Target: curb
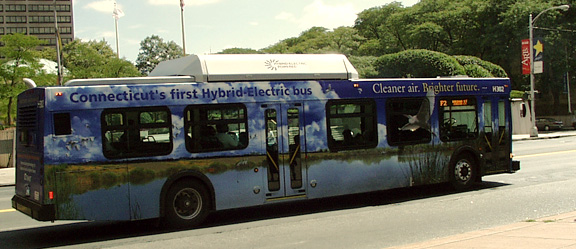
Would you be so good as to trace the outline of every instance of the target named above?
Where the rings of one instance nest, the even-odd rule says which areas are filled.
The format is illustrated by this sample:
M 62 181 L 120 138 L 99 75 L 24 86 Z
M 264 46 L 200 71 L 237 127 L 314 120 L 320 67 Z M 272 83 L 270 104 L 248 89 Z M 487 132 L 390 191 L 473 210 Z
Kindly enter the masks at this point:
M 514 141 L 533 140 L 551 139 L 555 139 L 565 137 L 571 137 L 576 136 L 576 134 L 555 134 L 553 135 L 545 136 L 531 137 L 513 138 L 511 139 Z

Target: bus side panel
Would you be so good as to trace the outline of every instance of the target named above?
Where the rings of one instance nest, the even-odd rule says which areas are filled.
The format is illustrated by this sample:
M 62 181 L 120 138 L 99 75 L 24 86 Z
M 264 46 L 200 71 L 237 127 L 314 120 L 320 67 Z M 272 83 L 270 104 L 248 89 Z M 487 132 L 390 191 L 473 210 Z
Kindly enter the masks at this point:
M 247 149 L 232 151 L 221 151 L 191 155 L 185 148 L 183 122 L 174 122 L 173 127 L 174 152 L 167 157 L 186 156 L 191 157 L 167 161 L 165 157 L 148 158 L 110 161 L 106 163 L 89 161 L 103 157 L 100 118 L 101 110 L 90 111 L 72 112 L 70 116 L 71 120 L 72 134 L 63 136 L 46 135 L 47 161 L 52 164 L 46 166 L 47 178 L 47 191 L 52 191 L 59 219 L 116 220 L 129 220 L 155 218 L 160 215 L 160 205 L 161 191 L 168 178 L 183 172 L 192 171 L 205 175 L 209 179 L 215 190 L 216 206 L 217 210 L 262 204 L 264 200 L 262 193 L 254 190 L 262 186 L 266 172 L 262 166 L 266 159 L 262 150 L 263 139 L 259 136 L 253 135 Z M 248 125 L 250 134 L 256 134 L 262 129 L 261 118 L 251 118 Z M 172 107 L 172 120 L 181 120 L 182 108 Z M 258 104 L 249 104 L 247 108 L 253 108 L 249 112 L 260 116 Z M 230 157 L 231 152 L 236 156 Z
M 127 172 L 127 167 L 119 166 L 91 165 L 47 165 L 46 170 L 51 174 L 47 177 L 50 179 L 48 187 L 53 193 L 54 198 L 53 202 L 56 208 L 57 219 L 66 220 L 130 220 L 129 207 L 130 207 L 129 192 L 129 186 L 126 182 Z
M 306 117 L 307 123 L 307 142 L 309 150 L 307 159 L 308 167 L 308 177 L 313 186 L 308 193 L 310 198 L 316 198 L 381 190 L 427 184 L 439 183 L 448 181 L 447 173 L 450 156 L 450 146 L 440 144 L 436 136 L 432 136 L 429 143 L 392 147 L 387 144 L 387 125 L 385 112 L 386 98 L 377 100 L 378 140 L 378 146 L 374 148 L 333 152 L 329 150 L 326 144 L 319 146 L 313 146 L 322 141 L 327 141 L 326 134 L 326 117 L 316 112 L 308 112 Z M 324 102 L 308 102 L 310 110 L 317 110 L 323 108 Z M 431 124 L 437 123 L 437 114 L 432 112 Z M 318 127 L 318 123 L 321 131 L 313 136 L 313 127 Z M 437 125 L 432 125 L 432 133 L 437 134 Z
M 215 188 L 216 204 L 217 210 L 263 204 L 262 194 L 254 192 L 254 186 L 262 186 L 262 174 L 267 173 L 259 167 L 265 161 L 265 157 L 255 155 L 224 158 L 218 157 L 188 160 L 135 162 L 112 165 L 85 165 L 47 166 L 47 170 L 55 175 L 53 184 L 50 188 L 55 190 L 55 204 L 57 205 L 58 219 L 115 220 L 132 220 L 154 218 L 159 217 L 161 191 L 168 177 L 182 172 L 193 171 L 206 175 Z

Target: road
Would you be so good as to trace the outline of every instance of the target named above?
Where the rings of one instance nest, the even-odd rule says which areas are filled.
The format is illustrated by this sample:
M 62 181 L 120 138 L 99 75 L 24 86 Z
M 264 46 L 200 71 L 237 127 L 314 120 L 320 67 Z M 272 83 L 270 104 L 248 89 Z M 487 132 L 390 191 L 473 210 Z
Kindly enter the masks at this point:
M 45 223 L 37 222 L 17 212 L 9 211 L 12 188 L 0 188 L 0 248 L 60 247 L 77 248 L 277 248 L 381 248 L 423 241 L 430 239 L 569 212 L 576 210 L 576 137 L 517 141 L 513 144 L 516 156 L 521 162 L 522 170 L 514 174 L 507 174 L 484 177 L 484 182 L 467 192 L 454 192 L 446 185 L 438 185 L 388 191 L 281 205 L 241 209 L 216 213 L 210 217 L 206 225 L 197 229 L 175 231 L 165 230 L 155 227 L 153 222 L 67 222 Z

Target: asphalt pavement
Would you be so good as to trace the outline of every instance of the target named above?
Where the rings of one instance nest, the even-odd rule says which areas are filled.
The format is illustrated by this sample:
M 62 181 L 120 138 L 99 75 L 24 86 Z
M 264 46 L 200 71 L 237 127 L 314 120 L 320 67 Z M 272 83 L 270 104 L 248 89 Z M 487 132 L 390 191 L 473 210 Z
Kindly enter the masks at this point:
M 568 249 L 576 249 L 576 211 L 572 212 L 534 220 L 524 221 L 502 226 L 474 231 L 412 244 L 394 247 L 389 248 L 408 249 L 424 249 L 477 248 L 481 249 L 486 248 L 499 248 L 503 249 L 512 248 L 536 249 L 544 248 L 553 249 L 557 248 Z M 576 136 L 576 130 L 564 130 L 555 132 L 541 133 L 536 137 L 531 137 L 528 135 L 513 135 L 513 140 L 542 139 L 549 139 L 570 136 Z M 0 168 L 0 187 L 7 187 L 14 186 L 15 182 L 15 172 L 14 168 Z

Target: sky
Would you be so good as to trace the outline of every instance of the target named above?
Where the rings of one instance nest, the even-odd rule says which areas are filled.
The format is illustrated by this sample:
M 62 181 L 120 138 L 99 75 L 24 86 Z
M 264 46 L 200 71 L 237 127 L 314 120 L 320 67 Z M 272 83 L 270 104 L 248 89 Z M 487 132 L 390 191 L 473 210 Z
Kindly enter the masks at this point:
M 343 26 L 353 26 L 358 13 L 366 9 L 387 4 L 395 0 L 231 0 L 183 0 L 185 5 L 183 14 L 185 39 L 185 49 L 187 54 L 201 54 L 216 53 L 228 48 L 249 48 L 258 50 L 267 47 L 287 38 L 296 37 L 305 30 L 315 26 L 325 27 L 330 30 Z M 99 41 L 104 40 L 116 51 L 116 27 L 113 15 L 115 1 L 117 7 L 123 13 L 117 22 L 119 51 L 120 57 L 135 62 L 139 52 L 141 40 L 156 34 L 166 42 L 173 41 L 182 47 L 183 43 L 180 0 L 74 0 L 73 5 L 75 37 L 84 41 L 95 40 Z M 415 4 L 420 0 L 400 0 L 403 6 L 408 7 Z

